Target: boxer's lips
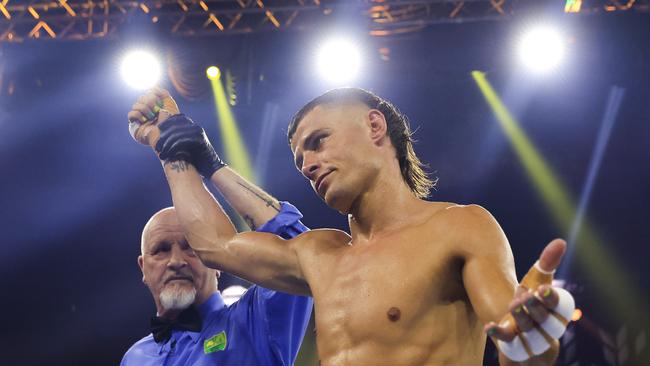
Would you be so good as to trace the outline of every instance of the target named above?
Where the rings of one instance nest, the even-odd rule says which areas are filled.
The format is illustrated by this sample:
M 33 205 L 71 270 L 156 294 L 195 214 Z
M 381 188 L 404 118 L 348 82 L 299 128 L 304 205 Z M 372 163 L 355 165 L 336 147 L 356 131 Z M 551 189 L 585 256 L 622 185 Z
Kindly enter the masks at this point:
M 327 171 L 319 176 L 316 180 L 314 185 L 316 190 L 319 195 L 323 196 L 325 192 L 321 192 L 322 184 L 323 184 L 323 180 L 335 170 L 333 169 L 331 169 Z

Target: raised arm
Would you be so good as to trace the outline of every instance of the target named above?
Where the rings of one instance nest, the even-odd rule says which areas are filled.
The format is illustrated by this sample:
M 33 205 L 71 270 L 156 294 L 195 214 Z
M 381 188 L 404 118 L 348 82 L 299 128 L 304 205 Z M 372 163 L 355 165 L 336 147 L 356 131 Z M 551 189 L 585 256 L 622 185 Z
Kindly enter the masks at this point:
M 161 131 L 155 127 L 159 124 L 158 113 L 162 109 L 173 115 L 180 114 L 178 106 L 166 90 L 155 89 L 139 98 L 129 115 L 129 119 L 134 121 L 131 125 L 131 131 L 135 139 L 155 148 L 163 159 L 176 156 L 180 153 L 187 153 L 182 157 L 195 167 L 204 178 L 211 181 L 229 204 L 242 217 L 252 230 L 256 230 L 260 226 L 274 217 L 280 212 L 280 202 L 259 187 L 249 182 L 223 163 L 215 151 L 202 128 L 188 119 L 177 119 L 172 123 L 168 123 Z M 137 132 L 140 138 L 135 137 Z M 146 135 L 152 138 L 143 138 Z M 145 129 L 150 132 L 145 134 Z
M 302 245 L 308 239 L 305 235 L 289 240 L 285 240 L 273 234 L 253 232 L 237 233 L 235 228 L 219 204 L 205 187 L 199 175 L 193 166 L 183 161 L 163 162 L 164 170 L 171 190 L 173 203 L 190 245 L 207 266 L 220 269 L 265 287 L 286 292 L 304 295 L 310 295 L 309 289 L 301 270 L 296 247 Z
M 281 208 L 279 201 L 256 185 L 248 181 L 232 169 L 227 166 L 218 170 L 211 176 L 210 180 L 223 196 L 228 203 L 245 221 L 251 230 L 255 230 L 278 214 Z
M 528 289 L 518 285 L 516 277 L 513 257 L 506 237 L 495 219 L 483 208 L 474 205 L 460 208 L 457 214 L 464 224 L 463 227 L 472 230 L 462 230 L 458 238 L 464 244 L 465 262 L 462 273 L 464 285 L 472 305 L 479 318 L 486 326 L 487 332 L 495 342 L 502 339 L 510 341 L 517 336 L 514 329 L 529 330 L 535 328 L 535 321 L 543 321 L 539 303 L 535 292 L 537 288 Z M 550 343 L 544 343 L 545 348 L 531 357 L 522 349 L 525 358 L 516 362 L 507 357 L 498 345 L 500 365 L 553 365 L 559 350 L 559 343 L 554 339 L 549 338 Z M 540 342 L 546 342 L 540 333 Z M 534 301 L 533 306 L 528 306 Z
M 308 295 L 309 289 L 302 273 L 295 248 L 309 239 L 305 235 L 286 241 L 275 235 L 263 233 L 237 233 L 232 223 L 216 200 L 205 187 L 192 161 L 205 176 L 210 176 L 212 180 L 238 211 L 262 223 L 277 215 L 278 202 L 246 182 L 225 166 L 213 151 L 200 150 L 199 155 L 204 154 L 198 161 L 191 158 L 196 155 L 196 135 L 197 127 L 204 138 L 202 129 L 183 116 L 176 115 L 170 119 L 170 114 L 178 114 L 178 107 L 165 90 L 156 90 L 138 99 L 129 114 L 130 132 L 135 139 L 154 148 L 161 160 L 172 194 L 173 202 L 189 243 L 206 265 L 223 270 L 266 287 L 292 293 Z M 247 202 L 253 196 L 256 200 Z M 272 205 L 266 206 L 268 200 Z

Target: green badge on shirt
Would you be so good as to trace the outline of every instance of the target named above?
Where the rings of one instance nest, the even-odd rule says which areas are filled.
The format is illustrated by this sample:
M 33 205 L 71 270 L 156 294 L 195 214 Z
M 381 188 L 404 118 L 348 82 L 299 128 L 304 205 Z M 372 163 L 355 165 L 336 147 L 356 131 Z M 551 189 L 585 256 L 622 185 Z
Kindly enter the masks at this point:
M 204 353 L 207 354 L 212 353 L 217 351 L 221 351 L 225 349 L 227 344 L 227 339 L 225 331 L 221 331 L 221 332 L 204 341 Z

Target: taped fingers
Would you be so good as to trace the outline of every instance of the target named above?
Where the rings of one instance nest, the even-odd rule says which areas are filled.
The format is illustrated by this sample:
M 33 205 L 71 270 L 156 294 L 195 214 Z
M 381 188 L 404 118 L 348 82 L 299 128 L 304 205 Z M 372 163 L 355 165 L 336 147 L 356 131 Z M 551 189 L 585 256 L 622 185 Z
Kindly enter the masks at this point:
M 138 122 L 135 122 L 131 120 L 129 120 L 129 125 L 128 123 L 129 129 L 129 133 L 133 139 L 137 142 L 141 142 L 136 138 L 136 133 L 140 125 Z
M 499 350 L 509 359 L 513 361 L 518 362 L 524 361 L 532 357 L 526 350 L 520 336 L 516 336 L 513 340 L 509 342 L 505 342 L 500 340 L 497 342 Z
M 525 298 L 519 299 L 512 303 L 510 312 L 516 323 L 517 327 L 520 331 L 526 331 L 534 328 L 535 324 L 533 320 L 530 316 L 525 310 L 523 303 L 528 300 L 526 296 Z
M 561 288 L 555 288 L 553 291 L 557 293 L 558 299 L 558 304 L 552 310 L 547 318 L 538 325 L 553 338 L 558 339 L 563 335 L 573 312 L 575 308 L 575 302 L 571 294 L 567 291 Z
M 571 315 L 575 307 L 575 301 L 569 292 L 561 288 L 551 288 L 542 286 L 534 296 L 529 295 L 518 299 L 512 304 L 511 315 L 516 319 L 520 332 L 511 340 L 495 337 L 499 339 L 497 343 L 500 351 L 507 357 L 515 362 L 523 361 L 533 356 L 546 352 L 564 333 Z M 534 323 L 532 327 L 528 328 L 530 324 L 521 313 L 528 313 L 529 320 Z M 525 301 L 525 307 L 519 311 L 521 301 Z
M 565 324 L 554 316 L 550 314 L 546 320 L 539 325 L 547 334 L 553 338 L 558 339 L 563 335 L 566 329 L 567 325 Z
M 521 285 L 527 289 L 533 290 L 544 284 L 551 284 L 553 277 L 553 272 L 545 271 L 540 265 L 538 260 L 530 269 L 521 281 Z
M 556 291 L 549 285 L 544 285 L 539 287 L 536 293 L 537 298 L 543 303 L 546 308 L 553 309 L 558 305 L 559 301 L 559 297 Z
M 538 324 L 546 320 L 549 315 L 547 308 L 543 302 L 539 299 L 537 295 L 532 295 L 526 300 L 526 309 L 530 317 L 534 322 Z
M 520 362 L 528 359 L 534 356 L 539 355 L 547 351 L 551 346 L 551 340 L 547 339 L 547 337 L 535 328 L 518 334 L 510 341 L 497 340 L 498 349 L 510 360 Z
M 137 122 L 129 121 L 129 132 L 134 140 L 145 145 L 150 145 L 150 142 L 153 143 L 158 139 L 159 133 L 155 127 L 152 122 L 141 123 Z
M 535 328 L 530 330 L 522 333 L 522 335 L 526 340 L 530 349 L 531 353 L 534 355 L 539 355 L 543 353 L 549 349 L 551 345 L 544 335 L 539 331 Z
M 561 316 L 568 321 L 571 317 L 573 312 L 575 309 L 575 301 L 572 295 L 566 290 L 562 288 L 554 288 L 554 290 L 557 294 L 558 298 L 558 305 L 552 309 L 556 314 Z

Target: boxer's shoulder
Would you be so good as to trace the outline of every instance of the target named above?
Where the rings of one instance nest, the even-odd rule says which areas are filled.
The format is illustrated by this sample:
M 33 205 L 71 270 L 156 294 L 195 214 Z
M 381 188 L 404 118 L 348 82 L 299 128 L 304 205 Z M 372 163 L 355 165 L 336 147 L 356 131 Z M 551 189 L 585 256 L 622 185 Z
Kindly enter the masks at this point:
M 475 229 L 480 229 L 486 226 L 493 227 L 495 224 L 498 225 L 496 221 L 489 211 L 477 204 L 472 204 L 464 205 L 452 203 L 445 203 L 445 206 L 440 211 L 439 215 L 437 215 L 440 220 L 444 220 L 447 225 L 452 224 Z
M 488 222 L 491 220 L 495 222 L 490 213 L 482 207 L 476 204 L 464 205 L 451 202 L 426 202 L 421 211 L 427 226 L 434 228 L 438 227 L 442 227 L 446 230 L 458 228 L 476 224 L 478 222 Z
M 494 250 L 496 246 L 505 248 L 508 246 L 507 239 L 496 220 L 489 211 L 479 205 L 474 204 L 464 205 L 449 203 L 445 203 L 438 212 L 431 216 L 430 226 L 445 238 L 442 242 L 447 243 L 452 251 L 458 251 L 466 253 L 466 254 Z
M 324 249 L 328 248 L 335 249 L 348 245 L 351 239 L 350 235 L 343 231 L 335 229 L 314 229 L 303 233 L 299 236 L 300 240 L 299 246 L 303 249 Z
M 301 263 L 301 266 L 307 279 L 313 281 L 313 276 L 321 277 L 320 271 L 325 268 L 330 268 L 336 265 L 336 259 L 340 254 L 342 250 L 349 246 L 351 237 L 346 233 L 342 231 L 333 229 L 316 229 L 303 233 L 299 236 L 303 239 L 294 246 Z

